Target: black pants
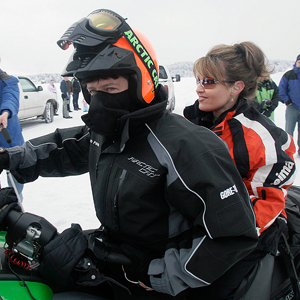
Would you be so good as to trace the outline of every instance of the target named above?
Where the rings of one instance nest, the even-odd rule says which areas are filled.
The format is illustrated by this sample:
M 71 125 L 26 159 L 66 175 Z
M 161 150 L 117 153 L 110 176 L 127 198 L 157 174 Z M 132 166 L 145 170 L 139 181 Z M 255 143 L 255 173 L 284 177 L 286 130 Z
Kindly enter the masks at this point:
M 160 293 L 153 291 L 147 291 L 139 286 L 132 284 L 125 280 L 123 274 L 118 274 L 118 281 L 125 285 L 131 291 L 132 295 L 130 295 L 123 289 L 118 287 L 114 289 L 114 300 L 141 300 L 139 299 L 148 300 L 192 300 L 226 300 L 233 299 L 235 293 L 241 282 L 265 256 L 268 253 L 259 250 L 255 250 L 231 268 L 223 275 L 209 286 L 193 289 L 190 288 L 182 292 L 174 297 L 170 295 Z M 248 288 L 246 286 L 245 292 Z
M 147 291 L 141 287 L 131 283 L 126 280 L 120 267 L 112 272 L 111 276 L 127 288 L 125 289 L 113 284 L 102 284 L 97 287 L 98 291 L 94 291 L 93 294 L 99 296 L 84 296 L 84 294 L 70 292 L 68 293 L 56 294 L 53 299 L 62 300 L 74 299 L 125 300 L 226 300 L 233 299 L 235 292 L 239 286 L 244 277 L 253 270 L 256 265 L 263 259 L 266 253 L 258 250 L 255 250 L 246 257 L 236 264 L 217 280 L 207 287 L 203 287 L 194 289 L 188 289 L 175 296 L 173 296 L 153 291 Z M 87 287 L 85 291 L 90 292 L 91 287 Z M 248 289 L 246 286 L 245 291 Z
M 190 289 L 189 295 L 187 299 L 190 300 L 228 300 L 233 299 L 235 293 L 241 282 L 255 267 L 265 256 L 268 252 L 263 252 L 259 250 L 255 250 L 232 267 L 223 275 L 209 286 L 204 288 Z M 245 288 L 245 292 L 248 290 L 249 286 Z

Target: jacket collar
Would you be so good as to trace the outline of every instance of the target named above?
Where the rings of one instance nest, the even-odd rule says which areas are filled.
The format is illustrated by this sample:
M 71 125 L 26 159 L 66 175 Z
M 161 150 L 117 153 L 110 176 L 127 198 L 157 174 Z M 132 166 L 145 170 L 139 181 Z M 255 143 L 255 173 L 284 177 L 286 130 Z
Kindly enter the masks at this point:
M 248 107 L 247 100 L 243 98 L 239 98 L 236 104 L 230 109 L 221 114 L 213 123 L 213 113 L 211 112 L 205 112 L 200 110 L 199 108 L 199 104 L 198 100 L 192 105 L 185 108 L 184 111 L 184 116 L 193 123 L 199 125 L 204 126 L 211 129 L 216 127 L 225 119 L 233 118 L 236 115 L 248 109 Z
M 153 120 L 157 119 L 167 112 L 166 110 L 167 102 L 165 98 L 165 93 L 159 93 L 154 102 L 157 104 L 154 104 L 125 115 L 121 117 L 118 121 L 118 127 L 116 135 L 105 139 L 103 137 L 100 139 L 98 139 L 102 141 L 102 145 L 101 145 L 103 153 L 118 153 L 122 152 L 124 148 L 126 143 L 130 137 L 136 135 L 143 127 L 142 125 Z M 87 113 L 81 117 L 83 121 L 88 127 L 91 121 Z M 93 135 L 101 135 L 92 132 Z

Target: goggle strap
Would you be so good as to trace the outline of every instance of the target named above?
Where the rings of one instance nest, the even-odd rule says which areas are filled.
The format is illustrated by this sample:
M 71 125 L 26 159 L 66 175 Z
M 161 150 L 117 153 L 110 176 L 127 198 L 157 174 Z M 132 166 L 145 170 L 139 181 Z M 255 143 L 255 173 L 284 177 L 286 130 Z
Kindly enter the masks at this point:
M 155 64 L 143 45 L 129 25 L 125 22 L 122 26 L 122 29 L 124 38 L 127 40 L 136 54 L 140 59 L 143 63 L 147 70 L 156 89 L 158 85 L 158 73 Z

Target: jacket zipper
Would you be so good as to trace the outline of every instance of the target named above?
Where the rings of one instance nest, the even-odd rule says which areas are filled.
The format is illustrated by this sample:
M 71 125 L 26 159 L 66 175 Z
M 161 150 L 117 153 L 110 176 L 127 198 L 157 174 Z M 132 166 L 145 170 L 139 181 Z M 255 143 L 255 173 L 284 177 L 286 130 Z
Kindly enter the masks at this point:
M 118 197 L 117 197 L 122 186 L 126 175 L 127 171 L 123 169 L 123 170 L 119 178 L 119 181 L 117 190 L 115 195 L 114 198 L 113 207 L 114 205 L 114 215 L 115 229 L 118 230 L 119 228 L 118 210 Z

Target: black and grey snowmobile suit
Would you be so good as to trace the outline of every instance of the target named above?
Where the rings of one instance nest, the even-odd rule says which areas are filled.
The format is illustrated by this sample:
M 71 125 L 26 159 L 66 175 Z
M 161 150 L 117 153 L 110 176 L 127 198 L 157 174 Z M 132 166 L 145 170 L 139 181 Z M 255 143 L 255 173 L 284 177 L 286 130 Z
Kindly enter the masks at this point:
M 152 260 L 148 272 L 150 277 L 153 290 L 174 295 L 190 287 L 194 288 L 208 285 L 225 272 L 234 264 L 248 254 L 256 247 L 257 239 L 254 216 L 247 191 L 223 141 L 208 129 L 195 125 L 178 115 L 169 113 L 165 108 L 167 103 L 162 102 L 134 112 L 122 117 L 119 121 L 120 133 L 115 140 L 105 141 L 103 137 L 93 132 L 89 133 L 88 126 L 65 129 L 57 129 L 54 133 L 27 142 L 21 147 L 8 149 L 10 157 L 10 167 L 16 177 L 26 182 L 35 180 L 39 176 L 59 176 L 76 175 L 89 171 L 95 207 L 100 222 L 118 242 L 128 244 L 157 253 L 157 259 Z

